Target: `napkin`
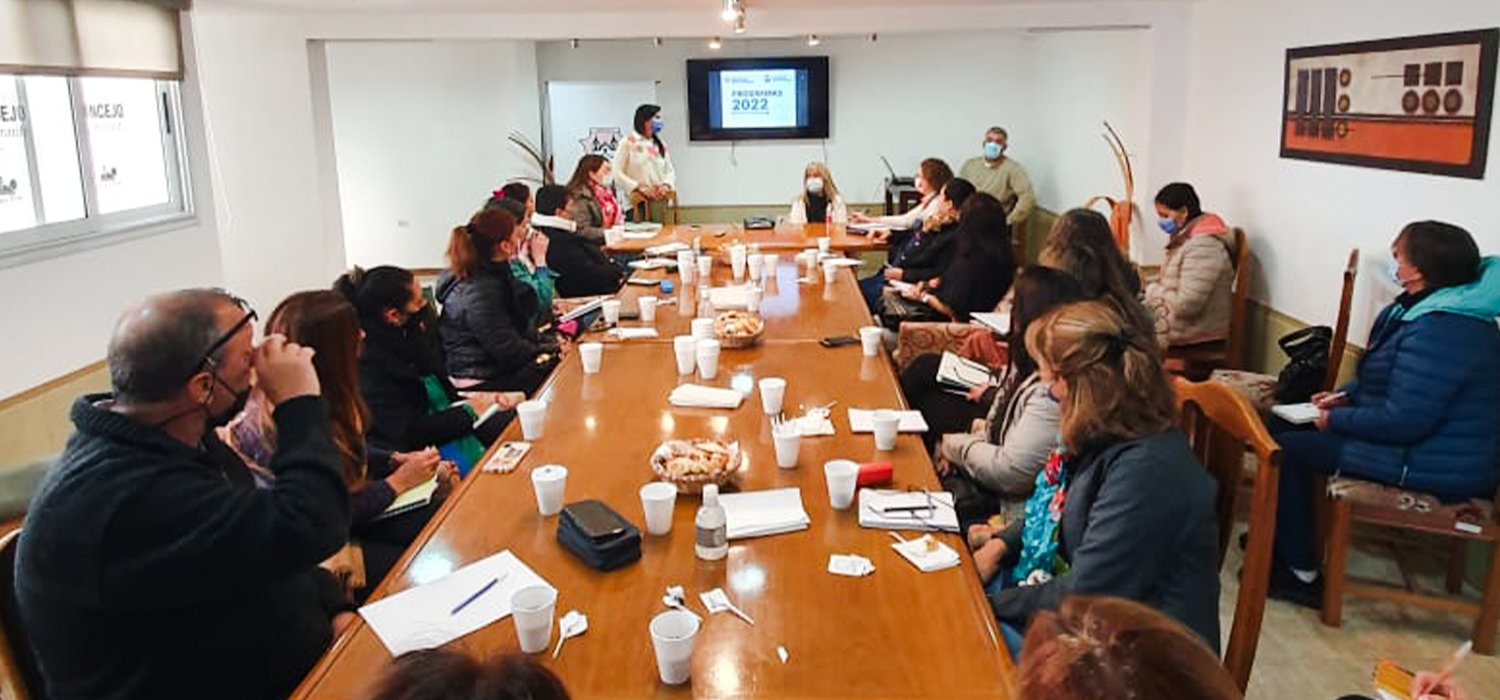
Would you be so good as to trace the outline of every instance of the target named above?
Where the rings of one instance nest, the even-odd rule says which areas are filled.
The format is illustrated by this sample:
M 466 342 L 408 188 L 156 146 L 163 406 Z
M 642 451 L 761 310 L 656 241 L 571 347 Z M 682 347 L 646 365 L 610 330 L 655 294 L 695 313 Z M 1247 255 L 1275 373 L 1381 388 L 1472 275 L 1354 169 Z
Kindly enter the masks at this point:
M 608 332 L 611 336 L 619 340 L 644 339 L 655 338 L 659 337 L 658 331 L 654 328 L 617 327 Z
M 960 555 L 946 544 L 929 536 L 908 540 L 899 544 L 891 544 L 893 548 L 922 572 L 927 573 L 955 567 L 960 564 Z
M 924 433 L 928 431 L 928 426 L 920 411 L 912 410 L 899 411 L 898 431 L 906 433 Z M 847 410 L 851 431 L 857 433 L 872 433 L 874 410 L 851 408 Z
M 642 270 L 675 268 L 677 264 L 676 260 L 666 258 L 655 257 L 632 261 L 628 265 L 633 268 Z
M 716 309 L 743 309 L 748 308 L 748 300 L 752 290 L 758 288 L 753 285 L 734 285 L 736 286 L 714 287 L 709 292 L 709 296 L 712 306 Z
M 863 556 L 852 554 L 845 555 L 835 554 L 830 556 L 828 567 L 829 573 L 853 577 L 861 577 L 873 573 L 875 568 L 872 562 Z
M 862 261 L 845 257 L 837 257 L 833 258 L 826 258 L 819 262 L 825 265 L 832 265 L 842 267 L 859 267 L 862 263 Z
M 738 408 L 743 400 L 743 394 L 735 390 L 711 387 L 693 384 L 680 385 L 669 394 L 669 402 L 675 406 L 685 407 L 724 408 L 731 409 Z
M 798 428 L 800 435 L 804 437 L 811 437 L 832 435 L 836 434 L 834 426 L 829 418 L 831 411 L 825 408 L 815 408 L 809 410 L 804 416 L 794 419 Z

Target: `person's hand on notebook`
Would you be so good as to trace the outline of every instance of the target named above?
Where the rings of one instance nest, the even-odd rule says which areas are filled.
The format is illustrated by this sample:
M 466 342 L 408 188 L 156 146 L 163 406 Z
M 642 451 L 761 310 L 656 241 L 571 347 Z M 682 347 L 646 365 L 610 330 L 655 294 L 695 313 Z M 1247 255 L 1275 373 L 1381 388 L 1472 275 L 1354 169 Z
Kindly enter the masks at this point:
M 439 469 L 441 462 L 437 449 L 429 448 L 420 452 L 394 453 L 391 458 L 395 469 L 386 479 L 389 486 L 399 495 L 432 479 Z
M 1325 392 L 1327 391 L 1314 394 L 1311 399 L 1311 403 L 1321 409 L 1325 410 L 1348 405 L 1349 401 L 1347 394 L 1343 392 Z
M 888 280 L 896 280 L 898 281 L 903 280 L 904 274 L 903 269 L 894 267 L 884 269 L 883 274 L 884 278 Z
M 1410 692 L 1414 700 L 1469 700 L 1471 696 L 1455 681 L 1450 678 L 1444 679 L 1442 674 L 1437 672 L 1423 671 L 1415 674 Z
M 967 393 L 967 399 L 972 403 L 976 403 L 980 402 L 985 392 L 989 388 L 988 384 L 982 384 L 970 388 Z
M 1320 431 L 1328 431 L 1329 411 L 1325 409 L 1319 411 L 1318 417 L 1314 421 L 1315 427 Z

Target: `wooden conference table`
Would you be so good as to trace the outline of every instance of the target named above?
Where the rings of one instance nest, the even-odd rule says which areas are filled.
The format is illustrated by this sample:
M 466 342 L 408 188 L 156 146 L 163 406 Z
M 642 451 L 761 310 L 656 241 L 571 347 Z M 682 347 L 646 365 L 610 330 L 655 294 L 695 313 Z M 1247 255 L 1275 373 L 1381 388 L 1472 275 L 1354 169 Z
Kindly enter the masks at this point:
M 625 238 L 608 247 L 609 252 L 624 253 L 640 253 L 651 247 L 677 242 L 691 245 L 696 238 L 703 248 L 716 249 L 737 242 L 758 244 L 762 251 L 795 251 L 817 247 L 817 238 L 830 237 L 832 250 L 857 251 L 883 249 L 885 244 L 874 241 L 871 236 L 849 231 L 845 226 L 834 224 L 783 224 L 770 229 L 747 229 L 741 224 L 666 224 L 654 237 L 647 239 Z
M 576 353 L 569 355 L 543 389 L 550 403 L 544 432 L 518 469 L 508 474 L 472 473 L 445 504 L 373 597 L 379 598 L 423 583 L 506 548 L 559 589 L 557 615 L 575 608 L 589 616 L 589 632 L 565 645 L 558 660 L 541 653 L 535 657 L 558 673 L 574 698 L 696 697 L 701 698 L 1011 698 L 1014 672 L 968 556 L 959 568 L 923 574 L 893 551 L 887 531 L 860 528 L 856 511 L 831 509 L 821 465 L 831 458 L 892 461 L 896 488 L 938 488 L 935 475 L 918 435 L 901 435 L 894 452 L 876 452 L 870 434 L 852 435 L 843 408 L 901 406 L 900 389 L 887 357 L 864 358 L 858 345 L 828 349 L 815 341 L 832 330 L 849 333 L 864 309 L 851 272 L 842 269 L 834 285 L 796 283 L 787 260 L 778 281 L 803 312 L 772 323 L 761 346 L 722 350 L 718 379 L 701 383 L 749 390 L 760 376 L 785 377 L 787 411 L 834 402 L 835 436 L 804 438 L 797 469 L 776 467 L 769 426 L 754 392 L 735 410 L 676 408 L 666 401 L 670 388 L 697 378 L 677 376 L 671 343 L 631 341 L 606 345 L 600 374 L 584 375 Z M 697 496 L 679 496 L 670 534 L 644 537 L 641 560 L 615 572 L 596 573 L 567 552 L 555 540 L 557 517 L 539 517 L 528 475 L 532 467 L 553 462 L 569 468 L 566 501 L 599 498 L 639 525 L 643 520 L 637 489 L 654 478 L 647 457 L 663 439 L 694 437 L 738 440 L 749 461 L 737 484 L 742 491 L 797 486 L 812 525 L 805 531 L 732 542 L 726 560 L 704 563 L 693 556 L 693 535 Z M 728 613 L 706 617 L 694 652 L 690 685 L 671 687 L 660 684 L 646 627 L 668 585 L 684 585 L 692 608 L 703 613 L 696 594 L 719 586 L 757 622 L 753 627 Z M 391 656 L 362 620 L 340 637 L 294 695 L 297 699 L 354 698 Z M 485 657 L 518 648 L 513 622 L 509 616 L 450 644 Z M 867 577 L 850 578 L 827 573 L 829 555 L 850 553 L 868 556 L 877 570 Z M 962 552 L 961 537 L 945 533 L 940 539 Z M 518 421 L 501 440 L 520 440 Z M 778 659 L 778 645 L 790 653 L 785 665 Z M 662 314 L 663 336 L 674 321 Z

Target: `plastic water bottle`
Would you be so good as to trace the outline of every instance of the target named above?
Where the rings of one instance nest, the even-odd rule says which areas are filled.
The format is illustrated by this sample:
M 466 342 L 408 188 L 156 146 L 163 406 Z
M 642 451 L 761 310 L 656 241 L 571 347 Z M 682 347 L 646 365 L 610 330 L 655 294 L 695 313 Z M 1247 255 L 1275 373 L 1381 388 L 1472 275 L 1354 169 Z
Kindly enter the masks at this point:
M 696 529 L 695 552 L 699 559 L 710 561 L 720 560 L 727 556 L 727 532 L 725 512 L 719 502 L 718 486 L 714 484 L 704 485 L 702 496 L 702 504 L 697 512 L 695 520 Z

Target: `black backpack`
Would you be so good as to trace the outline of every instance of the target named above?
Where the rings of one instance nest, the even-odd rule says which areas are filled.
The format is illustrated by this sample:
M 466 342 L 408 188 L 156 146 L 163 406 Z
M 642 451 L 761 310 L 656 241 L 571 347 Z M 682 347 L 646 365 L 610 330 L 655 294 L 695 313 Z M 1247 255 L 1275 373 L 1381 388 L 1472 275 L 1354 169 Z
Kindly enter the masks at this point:
M 1332 331 L 1329 326 L 1311 326 L 1286 335 L 1279 339 L 1278 343 L 1289 360 L 1278 376 L 1274 394 L 1275 401 L 1281 404 L 1309 402 L 1313 394 L 1321 390 L 1327 370 Z

